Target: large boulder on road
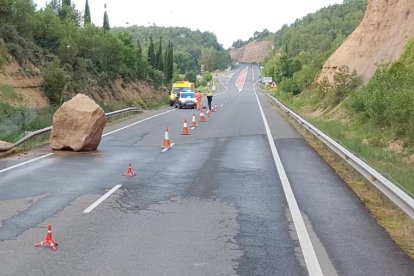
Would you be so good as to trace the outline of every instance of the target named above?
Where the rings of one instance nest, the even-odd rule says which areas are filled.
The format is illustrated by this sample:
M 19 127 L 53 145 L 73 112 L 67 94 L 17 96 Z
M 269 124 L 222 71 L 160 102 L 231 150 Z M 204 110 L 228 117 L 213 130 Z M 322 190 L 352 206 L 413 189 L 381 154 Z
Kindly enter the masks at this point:
M 106 123 L 106 119 L 104 111 L 91 99 L 87 96 L 83 94 L 78 94 L 69 101 L 65 102 L 56 112 L 53 117 L 53 122 L 50 140 L 50 146 L 55 150 L 91 151 L 96 150 L 101 140 L 102 133 Z

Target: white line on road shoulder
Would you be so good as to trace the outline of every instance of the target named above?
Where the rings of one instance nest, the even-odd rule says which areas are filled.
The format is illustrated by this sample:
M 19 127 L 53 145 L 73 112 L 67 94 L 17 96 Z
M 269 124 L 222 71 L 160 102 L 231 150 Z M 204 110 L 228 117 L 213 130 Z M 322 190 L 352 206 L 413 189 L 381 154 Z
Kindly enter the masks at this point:
M 254 87 L 254 92 L 257 100 L 262 117 L 266 130 L 266 132 L 276 166 L 283 188 L 289 207 L 295 227 L 299 240 L 305 260 L 309 275 L 314 276 L 318 275 L 323 275 L 323 273 L 318 260 L 310 238 L 308 233 L 302 216 L 293 192 L 286 173 L 281 160 L 274 142 L 272 134 L 255 89 Z
M 44 155 L 27 161 L 8 167 L 4 169 L 0 170 L 0 174 L 11 170 L 25 165 L 42 159 L 51 156 L 55 154 L 53 153 L 49 153 Z M 168 113 L 176 110 L 174 109 L 155 115 L 139 121 L 116 130 L 103 134 L 102 137 L 112 134 L 130 127 L 143 122 L 154 118 Z
M 123 185 L 119 184 L 115 186 L 100 198 L 91 205 L 86 209 L 82 212 L 85 213 L 89 213 L 94 209 L 100 204 L 113 193 L 117 190 Z
M 36 158 L 23 162 L 9 167 L 4 169 L 0 170 L 0 174 L 8 171 L 19 167 L 25 165 L 39 160 L 50 156 L 54 155 L 54 153 L 49 153 L 47 154 L 46 154 Z

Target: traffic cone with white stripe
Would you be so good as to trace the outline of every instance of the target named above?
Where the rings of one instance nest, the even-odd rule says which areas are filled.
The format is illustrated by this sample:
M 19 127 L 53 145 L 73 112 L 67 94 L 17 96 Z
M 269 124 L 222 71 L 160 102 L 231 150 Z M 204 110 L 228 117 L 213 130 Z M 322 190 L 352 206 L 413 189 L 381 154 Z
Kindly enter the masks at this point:
M 165 131 L 163 143 L 163 147 L 166 148 L 170 148 L 171 146 L 171 142 L 169 138 L 168 129 L 167 127 L 165 130 Z
M 196 117 L 195 114 L 193 114 L 192 119 L 191 126 L 193 127 L 197 127 Z
M 128 176 L 135 176 L 136 174 L 133 170 L 131 164 L 132 163 L 129 163 L 127 171 L 124 173 L 123 174 L 123 175 Z
M 48 228 L 46 238 L 42 241 L 36 244 L 35 247 L 41 247 L 45 245 L 47 245 L 54 251 L 58 250 L 57 249 L 56 246 L 58 246 L 58 243 L 55 241 L 53 239 L 51 227 L 50 223 L 48 226 Z
M 200 111 L 199 122 L 205 122 L 206 121 L 205 118 L 203 111 L 203 110 Z
M 190 135 L 187 122 L 187 119 L 185 118 L 183 126 L 181 135 Z

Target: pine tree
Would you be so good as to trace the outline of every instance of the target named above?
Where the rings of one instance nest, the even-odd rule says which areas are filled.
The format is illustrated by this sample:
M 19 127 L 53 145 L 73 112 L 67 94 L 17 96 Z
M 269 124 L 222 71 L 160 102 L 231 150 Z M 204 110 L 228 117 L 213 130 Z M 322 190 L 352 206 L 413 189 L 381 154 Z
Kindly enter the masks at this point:
M 162 42 L 162 38 L 160 37 L 159 45 L 158 50 L 156 54 L 156 67 L 159 71 L 163 71 L 164 64 L 163 63 L 163 57 Z
M 105 9 L 103 23 L 103 29 L 107 31 L 111 30 L 110 29 L 109 20 L 108 15 L 106 9 L 106 3 L 104 6 Z
M 156 59 L 153 40 L 152 41 L 152 37 L 150 37 L 150 43 L 148 49 L 148 60 L 151 66 L 155 68 L 156 68 Z
M 84 25 L 91 24 L 91 18 L 90 9 L 89 7 L 88 0 L 86 0 L 85 6 L 84 17 Z

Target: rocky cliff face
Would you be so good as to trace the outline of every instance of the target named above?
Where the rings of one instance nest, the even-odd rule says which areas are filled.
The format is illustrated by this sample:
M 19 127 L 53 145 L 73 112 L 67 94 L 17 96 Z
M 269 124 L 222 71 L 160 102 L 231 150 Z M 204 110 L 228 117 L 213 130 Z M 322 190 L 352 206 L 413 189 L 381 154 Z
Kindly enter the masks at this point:
M 272 48 L 272 43 L 269 41 L 261 41 L 259 42 L 252 42 L 248 44 L 241 48 L 233 49 L 230 50 L 230 54 L 232 61 L 244 63 L 259 63 L 263 61 L 266 56 Z
M 368 5 L 363 20 L 355 30 L 326 62 L 318 79 L 320 80 L 326 77 L 331 80 L 336 70 L 340 67 L 346 65 L 351 71 L 355 70 L 366 82 L 372 77 L 375 72 L 378 65 L 394 61 L 399 58 L 405 47 L 407 40 L 414 37 L 414 0 L 368 0 Z

